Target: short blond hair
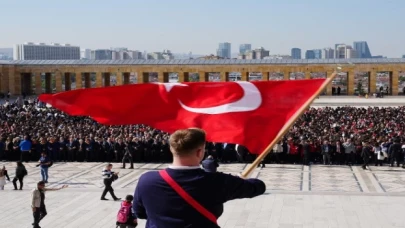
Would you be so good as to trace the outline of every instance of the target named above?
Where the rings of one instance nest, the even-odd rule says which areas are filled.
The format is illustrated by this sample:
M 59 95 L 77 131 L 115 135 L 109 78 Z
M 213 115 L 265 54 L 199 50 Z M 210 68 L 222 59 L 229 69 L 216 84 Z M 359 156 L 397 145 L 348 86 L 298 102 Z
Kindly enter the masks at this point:
M 180 157 L 189 155 L 196 149 L 206 144 L 206 134 L 204 130 L 197 128 L 190 128 L 188 129 L 183 129 L 175 131 L 170 137 L 169 139 L 169 143 L 172 154 Z

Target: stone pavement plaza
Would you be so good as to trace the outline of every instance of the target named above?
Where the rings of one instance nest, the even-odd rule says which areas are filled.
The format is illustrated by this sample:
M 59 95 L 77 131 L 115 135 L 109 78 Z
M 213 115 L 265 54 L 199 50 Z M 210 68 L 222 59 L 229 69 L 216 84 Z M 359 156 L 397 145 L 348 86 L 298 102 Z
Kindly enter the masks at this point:
M 258 168 L 253 172 L 252 177 L 256 177 L 266 182 L 267 186 L 266 194 L 256 198 L 231 201 L 225 204 L 225 211 L 219 220 L 220 227 L 227 228 L 281 227 L 285 228 L 308 227 L 330 228 L 339 227 L 345 228 L 400 227 L 405 227 L 405 170 L 397 168 L 371 166 L 366 172 L 357 166 L 329 166 L 315 165 L 310 167 L 298 165 L 268 165 L 264 168 Z M 103 186 L 101 179 L 101 171 L 105 164 L 99 163 L 56 163 L 50 169 L 49 187 L 55 187 L 68 184 L 69 188 L 56 192 L 47 192 L 46 197 L 48 215 L 41 223 L 42 228 L 82 227 L 109 228 L 115 227 L 115 218 L 120 205 L 117 201 L 99 201 Z M 13 191 L 12 183 L 7 183 L 4 191 L 0 191 L 0 227 L 9 228 L 28 228 L 32 222 L 32 215 L 30 207 L 30 191 L 40 179 L 40 171 L 33 162 L 26 165 L 29 174 L 25 180 L 25 186 L 23 191 Z M 139 176 L 144 172 L 166 168 L 168 164 L 151 164 L 140 163 L 135 165 L 135 170 L 119 169 L 120 164 L 114 164 L 115 170 L 120 172 L 120 177 L 113 185 L 118 196 L 123 198 L 127 194 L 133 194 Z M 245 168 L 247 164 L 220 164 L 220 171 L 227 173 L 236 174 L 240 172 Z M 11 179 L 14 175 L 15 163 L 0 163 L 7 165 Z M 144 227 L 145 221 L 140 219 L 140 227 Z

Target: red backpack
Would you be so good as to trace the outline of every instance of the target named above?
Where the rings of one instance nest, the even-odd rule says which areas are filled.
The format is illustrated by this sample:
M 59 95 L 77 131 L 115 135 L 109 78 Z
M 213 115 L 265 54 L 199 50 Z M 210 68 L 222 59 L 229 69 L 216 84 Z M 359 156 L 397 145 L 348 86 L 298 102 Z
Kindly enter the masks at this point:
M 125 224 L 128 220 L 129 216 L 131 212 L 131 210 L 132 204 L 124 205 L 125 202 L 123 202 L 122 201 L 120 210 L 118 211 L 117 218 L 117 222 L 122 223 L 120 224 Z

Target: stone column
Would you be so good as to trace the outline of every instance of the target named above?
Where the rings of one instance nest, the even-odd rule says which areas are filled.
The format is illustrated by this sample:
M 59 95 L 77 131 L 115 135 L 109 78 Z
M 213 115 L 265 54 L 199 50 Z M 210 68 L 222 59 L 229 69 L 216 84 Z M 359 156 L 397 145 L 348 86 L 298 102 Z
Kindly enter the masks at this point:
M 181 82 L 189 82 L 189 72 L 182 72 L 178 73 L 178 81 Z
M 104 87 L 109 87 L 111 83 L 110 82 L 110 73 L 109 72 L 105 72 L 104 75 Z
M 241 72 L 241 81 L 249 81 L 249 72 Z
M 397 70 L 393 70 L 395 71 L 390 72 L 391 80 L 391 91 L 392 95 L 397 96 L 399 93 L 399 86 L 398 88 L 399 80 L 399 71 Z
M 201 72 L 203 71 L 199 72 L 199 81 L 202 82 L 208 82 L 209 80 L 209 72 Z
M 270 72 L 262 72 L 262 81 L 268 81 L 270 76 Z
M 348 93 L 348 95 L 352 96 L 354 95 L 355 87 L 354 83 L 355 71 L 353 70 L 349 70 L 351 71 L 347 72 L 348 83 L 347 87 Z
M 9 90 L 8 91 L 12 94 L 10 95 L 15 95 L 15 81 L 16 81 L 15 79 L 16 75 L 15 68 L 14 66 L 10 66 L 8 68 L 8 72 L 9 84 L 8 86 Z
M 376 84 L 377 78 L 377 71 L 375 70 L 371 70 L 373 71 L 368 72 L 369 86 L 369 95 L 371 96 L 373 94 L 377 92 Z
M 130 84 L 130 73 L 129 72 L 125 72 L 124 74 L 123 72 L 123 84 L 126 85 Z
M 52 93 L 52 88 L 51 84 L 52 80 L 52 76 L 51 73 L 45 73 L 45 93 Z
M 65 78 L 65 91 L 70 91 L 71 89 L 71 76 L 70 72 L 65 72 L 64 76 Z
M 42 94 L 42 79 L 41 74 L 43 73 L 37 72 L 35 74 L 35 91 L 36 95 L 38 95 Z
M 84 76 L 84 87 L 87 88 L 91 88 L 91 84 L 90 73 L 85 73 L 83 74 Z
M 331 96 L 332 96 L 332 82 L 328 84 L 326 88 L 326 95 Z M 330 77 L 330 72 L 326 72 L 326 76 L 327 78 Z
M 83 84 L 82 81 L 82 73 L 80 72 L 75 72 L 76 84 L 76 89 L 82 89 L 83 86 L 81 85 Z
M 98 88 L 104 87 L 103 86 L 103 76 L 102 72 L 96 72 L 96 83 L 95 87 Z
M 169 82 L 169 72 L 158 72 L 158 82 L 163 83 L 165 83 Z
M 55 73 L 55 82 L 56 92 L 58 93 L 63 91 L 62 84 L 62 72 L 58 71 L 56 72 Z
M 284 73 L 283 74 L 284 80 L 290 80 L 290 72 L 286 70 L 282 72 Z
M 311 79 L 311 72 L 309 71 L 305 71 L 305 79 Z
M 220 81 L 223 82 L 228 82 L 229 80 L 229 72 L 220 72 Z
M 123 85 L 122 73 L 121 72 L 117 72 L 116 75 L 116 85 L 118 86 Z

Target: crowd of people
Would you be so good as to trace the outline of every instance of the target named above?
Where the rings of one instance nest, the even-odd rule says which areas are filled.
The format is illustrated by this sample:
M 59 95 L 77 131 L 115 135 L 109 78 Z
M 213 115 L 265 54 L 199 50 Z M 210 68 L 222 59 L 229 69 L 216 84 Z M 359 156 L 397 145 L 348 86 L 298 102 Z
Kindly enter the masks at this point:
M 130 162 L 132 167 L 132 162 L 171 162 L 172 158 L 168 143 L 169 134 L 144 125 L 110 126 L 101 125 L 87 117 L 73 117 L 49 107 L 35 99 L 24 100 L 20 98 L 13 102 L 6 101 L 0 108 L 0 160 L 17 161 L 38 161 L 42 153 L 46 153 L 49 159 L 55 162 L 61 161 L 74 162 Z M 348 107 L 326 108 L 310 108 L 297 120 L 295 124 L 278 144 L 274 145 L 273 152 L 265 158 L 264 163 L 279 163 L 308 164 L 312 163 L 335 164 L 360 164 L 364 163 L 363 148 L 368 148 L 370 158 L 375 160 L 376 164 L 380 164 L 385 161 L 392 165 L 402 163 L 405 147 L 399 144 L 400 151 L 391 151 L 390 145 L 405 143 L 405 107 L 387 107 L 383 108 L 375 107 L 364 108 Z M 206 148 L 206 156 L 210 155 L 220 162 L 250 162 L 255 159 L 255 153 L 244 150 L 233 144 L 224 143 L 208 142 Z

